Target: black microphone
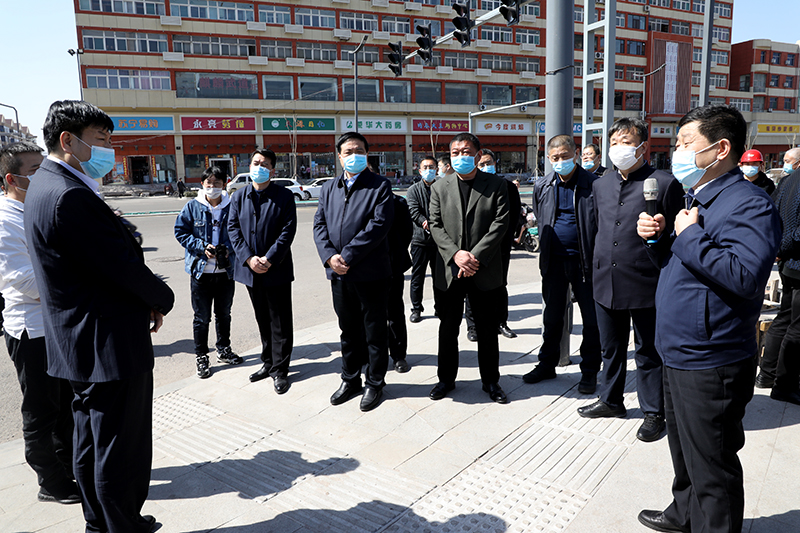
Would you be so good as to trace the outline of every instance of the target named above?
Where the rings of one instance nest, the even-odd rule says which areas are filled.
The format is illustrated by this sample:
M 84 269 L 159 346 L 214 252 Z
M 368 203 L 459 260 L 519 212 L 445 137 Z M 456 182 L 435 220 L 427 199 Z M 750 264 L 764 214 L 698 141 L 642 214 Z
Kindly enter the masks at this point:
M 644 180 L 643 189 L 643 193 L 646 204 L 646 210 L 647 214 L 653 217 L 657 214 L 658 208 L 657 204 L 658 186 L 658 182 L 656 178 L 648 178 Z M 655 235 L 646 240 L 647 245 L 651 245 L 656 243 Z

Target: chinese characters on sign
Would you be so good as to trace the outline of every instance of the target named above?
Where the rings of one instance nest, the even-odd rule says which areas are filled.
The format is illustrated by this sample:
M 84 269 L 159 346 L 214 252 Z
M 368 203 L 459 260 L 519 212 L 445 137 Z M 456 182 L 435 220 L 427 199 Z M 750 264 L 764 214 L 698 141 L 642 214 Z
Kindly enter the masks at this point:
M 362 133 L 368 132 L 373 133 L 387 132 L 392 133 L 405 133 L 407 130 L 407 122 L 405 118 L 399 117 L 371 118 L 372 117 L 358 120 L 358 130 Z M 355 131 L 355 122 L 353 118 L 341 118 L 341 130 L 344 132 Z
M 800 125 L 771 124 L 758 124 L 758 133 L 791 133 L 793 134 L 800 133 Z
M 298 118 L 295 125 L 293 118 L 287 117 L 262 117 L 262 127 L 264 132 L 283 131 L 296 131 L 300 133 L 330 132 L 335 131 L 335 120 L 332 118 L 316 118 L 312 117 L 308 118 Z
M 413 121 L 413 131 L 418 132 L 427 132 L 431 131 L 438 132 L 449 132 L 456 133 L 469 131 L 469 125 L 467 120 L 437 120 L 415 119 Z
M 181 130 L 186 131 L 255 131 L 256 125 L 254 117 L 181 117 Z
M 671 126 L 656 125 L 652 125 L 651 130 L 651 137 L 672 137 L 673 133 L 673 127 Z
M 510 135 L 524 135 L 531 134 L 532 130 L 530 121 L 491 120 L 478 120 L 476 123 L 476 131 L 478 134 L 487 133 L 494 133 Z
M 112 116 L 115 126 L 115 133 L 137 132 L 146 131 L 174 131 L 174 124 L 173 117 L 161 116 L 143 116 L 139 117 L 127 116 Z

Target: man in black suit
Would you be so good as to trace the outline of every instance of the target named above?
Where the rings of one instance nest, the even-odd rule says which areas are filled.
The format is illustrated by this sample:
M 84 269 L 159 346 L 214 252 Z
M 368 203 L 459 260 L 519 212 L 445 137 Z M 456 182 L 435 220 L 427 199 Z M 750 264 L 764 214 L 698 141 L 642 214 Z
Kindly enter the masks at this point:
M 634 118 L 624 118 L 615 122 L 608 132 L 610 144 L 609 157 L 618 170 L 607 173 L 593 182 L 594 205 L 598 229 L 595 239 L 593 266 L 593 290 L 602 351 L 603 367 L 599 379 L 600 400 L 577 410 L 585 418 L 624 417 L 627 413 L 623 401 L 631 322 L 634 330 L 637 393 L 640 407 L 645 416 L 636 437 L 645 442 L 657 440 L 665 430 L 662 361 L 655 347 L 655 294 L 659 273 L 657 266 L 648 256 L 647 243 L 637 235 L 635 227 L 639 214 L 647 209 L 644 194 L 645 179 L 651 178 L 657 180 L 656 211 L 664 217 L 667 234 L 671 233 L 676 215 L 683 205 L 683 188 L 670 174 L 653 169 L 644 158 L 648 147 L 648 127 L 644 121 Z
M 114 122 L 97 107 L 82 101 L 58 101 L 51 105 L 43 129 L 48 155 L 31 181 L 26 197 L 25 230 L 42 302 L 48 357 L 48 374 L 69 380 L 75 395 L 72 406 L 75 425 L 74 473 L 80 489 L 87 532 L 150 532 L 156 526 L 155 518 L 139 514 L 148 494 L 152 456 L 153 350 L 150 335 L 161 327 L 164 315 L 172 308 L 174 296 L 170 288 L 145 265 L 142 248 L 98 194 L 98 181 L 111 171 L 115 163 L 111 140 Z
M 387 314 L 387 325 L 388 351 L 393 363 L 393 368 L 399 373 L 405 373 L 411 369 L 407 361 L 408 336 L 405 317 L 403 296 L 405 280 L 405 273 L 412 265 L 412 259 L 409 253 L 409 246 L 412 240 L 413 226 L 406 199 L 396 194 L 392 194 L 394 206 L 394 219 L 389 233 L 387 237 L 389 243 L 392 273 L 388 297 Z
M 454 389 L 459 363 L 458 335 L 463 313 L 465 297 L 469 297 L 473 310 L 477 334 L 478 360 L 483 390 L 497 403 L 507 403 L 507 398 L 499 384 L 499 349 L 497 335 L 499 323 L 497 308 L 504 282 L 501 244 L 508 226 L 508 187 L 505 180 L 479 170 L 476 165 L 481 156 L 481 145 L 477 137 L 467 132 L 455 136 L 450 143 L 451 166 L 455 172 L 436 182 L 432 187 L 430 207 L 430 230 L 439 252 L 436 261 L 434 280 L 434 296 L 440 320 L 438 352 L 438 382 L 428 395 L 434 400 L 442 399 Z
M 437 251 L 429 230 L 429 208 L 431 188 L 437 177 L 437 160 L 431 156 L 427 156 L 420 161 L 419 173 L 422 179 L 408 188 L 406 196 L 410 215 L 414 225 L 411 243 L 412 270 L 410 284 L 410 296 L 412 307 L 410 322 L 417 323 L 422 320 L 421 314 L 424 310 L 422 303 L 424 280 L 429 265 L 432 273 Z
M 228 227 L 228 233 L 237 258 L 234 264 L 234 280 L 246 285 L 253 307 L 262 343 L 261 359 L 264 365 L 248 377 L 252 383 L 272 376 L 274 389 L 278 395 L 289 390 L 288 374 L 293 344 L 293 321 L 291 291 L 291 284 L 294 279 L 291 245 L 295 236 L 297 223 L 295 200 L 291 191 L 277 184 L 270 184 L 277 157 L 272 150 L 259 149 L 252 154 L 250 168 L 252 183 L 232 195 Z
M 388 180 L 367 170 L 368 142 L 361 134 L 350 132 L 341 136 L 335 147 L 345 172 L 336 179 L 325 183 L 320 192 L 318 208 L 314 218 L 314 237 L 318 252 L 331 282 L 333 302 L 341 331 L 342 371 L 342 385 L 329 399 L 333 405 L 342 404 L 362 391 L 361 370 L 366 365 L 366 386 L 360 404 L 361 411 L 370 411 L 379 405 L 388 364 L 387 331 L 387 307 L 388 287 L 392 272 L 387 236 L 394 218 L 393 194 Z

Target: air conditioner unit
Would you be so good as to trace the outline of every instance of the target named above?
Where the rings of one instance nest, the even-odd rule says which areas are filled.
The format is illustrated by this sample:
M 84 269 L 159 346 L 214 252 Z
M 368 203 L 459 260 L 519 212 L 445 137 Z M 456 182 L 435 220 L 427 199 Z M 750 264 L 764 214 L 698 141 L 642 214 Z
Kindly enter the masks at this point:
M 598 60 L 603 60 L 604 58 L 604 53 L 602 52 L 595 52 L 595 59 Z
M 798 111 L 795 109 L 790 109 L 789 112 L 790 113 L 794 114 L 795 113 Z
M 645 13 L 649 13 L 650 11 L 650 7 L 649 5 L 645 5 L 643 6 L 643 10 Z

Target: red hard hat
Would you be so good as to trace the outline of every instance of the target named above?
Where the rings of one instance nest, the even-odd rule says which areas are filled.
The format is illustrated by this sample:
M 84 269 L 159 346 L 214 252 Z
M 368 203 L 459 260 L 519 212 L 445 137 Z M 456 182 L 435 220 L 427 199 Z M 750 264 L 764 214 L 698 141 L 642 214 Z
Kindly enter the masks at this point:
M 763 162 L 763 158 L 761 152 L 754 149 L 745 151 L 741 158 L 741 163 Z

